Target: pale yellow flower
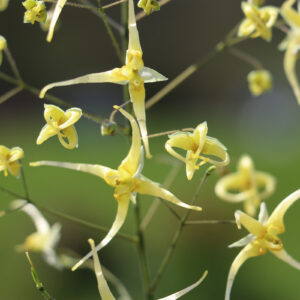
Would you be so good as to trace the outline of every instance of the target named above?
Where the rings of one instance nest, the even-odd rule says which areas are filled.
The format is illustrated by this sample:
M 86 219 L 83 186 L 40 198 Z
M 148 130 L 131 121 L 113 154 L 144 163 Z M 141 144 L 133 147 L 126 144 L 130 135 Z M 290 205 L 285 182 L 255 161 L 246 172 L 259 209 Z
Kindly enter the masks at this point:
M 51 227 L 46 219 L 34 205 L 24 200 L 14 200 L 11 205 L 12 209 L 19 209 L 26 213 L 32 220 L 35 226 L 37 231 L 33 233 L 26 237 L 25 242 L 21 245 L 17 246 L 17 250 L 22 251 L 30 251 L 39 252 L 43 254 L 43 256 L 47 263 L 61 270 L 62 265 L 60 264 L 55 251 L 55 248 L 59 241 L 61 236 L 60 231 L 62 226 L 58 223 L 56 223 Z
M 250 36 L 253 38 L 261 37 L 266 40 L 270 41 L 272 36 L 271 29 L 275 23 L 277 19 L 278 15 L 278 8 L 271 6 L 267 6 L 260 8 L 252 3 L 246 2 L 242 2 L 241 6 L 246 18 L 241 24 L 238 31 L 238 36 L 243 37 Z
M 0 36 L 0 66 L 1 66 L 3 58 L 3 51 L 7 46 L 7 42 L 5 38 L 1 35 Z
M 94 242 L 92 239 L 88 239 L 91 246 L 94 264 L 94 268 L 98 284 L 98 289 L 102 300 L 116 300 L 116 299 L 111 292 L 109 287 L 103 274 L 103 273 L 98 255 L 95 246 Z M 174 300 L 178 299 L 186 294 L 198 286 L 204 280 L 208 273 L 209 272 L 205 271 L 201 278 L 198 281 L 184 289 L 166 297 L 158 299 L 159 300 Z
M 269 218 L 265 203 L 262 203 L 258 221 L 240 211 L 236 211 L 235 215 L 238 228 L 240 229 L 242 224 L 250 233 L 250 234 L 244 238 L 229 246 L 230 247 L 238 247 L 245 246 L 240 252 L 234 260 L 231 266 L 228 277 L 225 296 L 225 300 L 229 300 L 232 286 L 235 277 L 242 264 L 249 258 L 262 255 L 269 251 L 277 257 L 293 267 L 300 270 L 300 263 L 291 257 L 285 250 L 281 241 L 277 235 L 284 233 L 285 229 L 283 219 L 286 212 L 291 205 L 300 198 L 300 190 L 297 190 L 286 198 L 280 203 L 277 206 Z
M 253 96 L 259 96 L 264 93 L 272 89 L 272 76 L 270 72 L 266 70 L 254 70 L 249 73 L 247 78 L 248 80 L 249 89 L 251 92 Z
M 76 130 L 73 125 L 79 120 L 82 114 L 81 109 L 77 108 L 73 108 L 69 109 L 65 112 L 58 107 L 54 105 L 49 105 L 45 104 L 44 117 L 47 123 L 42 129 L 37 139 L 38 146 L 51 137 L 57 135 L 61 144 L 68 149 L 73 149 L 78 146 L 78 138 Z
M 289 32 L 287 37 L 281 45 L 280 49 L 285 50 L 284 63 L 284 67 L 285 73 L 297 99 L 299 106 L 300 104 L 300 89 L 298 79 L 296 73 L 295 67 L 299 56 L 300 38 L 300 13 L 293 9 L 292 7 L 296 1 L 294 0 L 285 1 L 281 8 L 281 14 L 287 23 L 291 28 L 290 32 Z
M 138 5 L 138 7 L 142 8 L 147 15 L 148 13 L 148 15 L 154 11 L 158 11 L 160 10 L 160 6 L 159 3 L 155 0 L 139 0 Z
M 235 203 L 244 202 L 244 209 L 248 214 L 252 216 L 256 214 L 256 211 L 260 204 L 261 200 L 265 199 L 273 193 L 275 189 L 276 182 L 274 177 L 267 173 L 255 170 L 253 162 L 250 156 L 244 154 L 239 160 L 237 168 L 237 172 L 230 174 L 226 175 L 219 180 L 215 187 L 215 194 L 223 200 Z
M 14 147 L 10 149 L 2 145 L 0 147 L 0 172 L 4 170 L 4 175 L 7 176 L 9 171 L 13 176 L 18 176 L 20 172 L 20 169 L 22 165 L 20 164 L 19 160 L 23 158 L 24 154 L 24 151 L 19 147 Z
M 6 10 L 7 7 L 9 3 L 9 0 L 0 0 L 0 11 L 2 11 Z
M 129 0 L 129 43 L 126 58 L 126 63 L 123 67 L 104 72 L 90 74 L 73 79 L 65 81 L 49 84 L 42 89 L 40 93 L 40 97 L 43 98 L 46 92 L 50 89 L 54 87 L 88 83 L 100 83 L 109 82 L 124 85 L 129 84 L 129 89 L 130 97 L 133 104 L 133 109 L 140 127 L 142 137 L 145 148 L 147 158 L 151 158 L 147 134 L 145 107 L 145 90 L 144 83 L 151 82 L 162 81 L 168 79 L 157 72 L 149 68 L 145 67 L 142 58 L 143 53 L 141 47 L 139 39 L 139 35 L 136 24 L 133 1 Z
M 23 4 L 23 5 L 27 11 L 25 12 L 24 17 L 24 23 L 29 23 L 33 24 L 36 22 L 45 22 L 47 17 L 47 13 L 45 4 L 43 1 L 31 0 L 27 0 L 21 3 Z
M 228 164 L 230 160 L 227 151 L 226 147 L 217 140 L 217 139 L 207 136 L 208 127 L 206 121 L 197 126 L 193 132 L 183 132 L 179 131 L 173 134 L 169 135 L 169 138 L 165 144 L 165 148 L 171 155 L 180 160 L 186 164 L 186 174 L 188 179 L 191 180 L 194 174 L 195 170 L 198 170 L 200 166 L 204 165 L 206 163 L 210 163 L 216 166 L 224 166 Z M 175 151 L 173 147 L 179 148 L 187 151 L 186 157 L 184 157 Z M 218 158 L 221 160 L 216 160 L 212 158 Z
M 141 144 L 141 138 L 139 129 L 136 120 L 128 113 L 117 106 L 113 107 L 119 110 L 130 122 L 132 129 L 132 145 L 126 158 L 121 163 L 117 169 L 113 169 L 100 165 L 62 162 L 48 161 L 43 161 L 31 163 L 31 166 L 40 166 L 44 165 L 60 167 L 89 173 L 103 178 L 108 185 L 114 187 L 114 197 L 118 203 L 118 208 L 115 220 L 110 230 L 107 235 L 96 248 L 98 251 L 108 244 L 121 228 L 126 218 L 130 199 L 135 200 L 136 193 L 144 194 L 160 198 L 182 207 L 198 211 L 203 210 L 197 206 L 192 206 L 182 202 L 170 192 L 162 187 L 158 184 L 143 176 L 141 173 L 143 166 L 143 152 Z M 74 266 L 73 270 L 74 270 L 87 260 L 93 254 L 90 252 Z

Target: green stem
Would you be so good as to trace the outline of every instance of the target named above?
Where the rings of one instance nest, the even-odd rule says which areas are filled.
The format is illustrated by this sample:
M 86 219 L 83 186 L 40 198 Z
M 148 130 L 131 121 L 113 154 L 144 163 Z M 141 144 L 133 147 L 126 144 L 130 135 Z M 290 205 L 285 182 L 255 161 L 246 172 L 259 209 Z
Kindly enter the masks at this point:
M 119 59 L 121 64 L 123 64 L 123 60 L 122 53 L 120 47 L 112 30 L 109 24 L 107 19 L 103 8 L 101 4 L 101 0 L 98 0 L 98 9 L 101 16 L 104 24 L 112 42 L 114 48 Z
M 148 294 L 153 296 L 156 288 L 166 269 L 168 265 L 176 247 L 180 237 L 186 221 L 188 218 L 191 212 L 190 210 L 187 210 L 183 217 L 181 219 L 179 223 L 170 245 L 164 257 L 156 275 L 153 280 L 150 287 Z M 199 196 L 199 194 L 203 185 L 208 177 L 215 169 L 215 167 L 209 167 L 202 178 L 195 192 L 190 205 L 194 205 Z
M 150 274 L 146 255 L 145 242 L 144 236 L 141 227 L 141 218 L 139 200 L 137 196 L 136 201 L 136 203 L 134 207 L 135 209 L 136 229 L 138 238 L 137 249 L 138 251 L 141 268 L 142 273 L 143 277 L 143 281 L 145 292 L 147 296 L 147 300 L 153 300 L 153 299 L 152 295 L 147 294 L 148 289 L 149 291 L 150 285 Z

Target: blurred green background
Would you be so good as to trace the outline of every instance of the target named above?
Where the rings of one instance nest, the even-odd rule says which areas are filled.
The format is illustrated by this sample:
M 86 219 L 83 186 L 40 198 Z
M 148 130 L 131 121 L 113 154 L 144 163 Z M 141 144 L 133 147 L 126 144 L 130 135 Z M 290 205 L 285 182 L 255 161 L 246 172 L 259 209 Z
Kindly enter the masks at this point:
M 274 76 L 274 87 L 271 92 L 255 99 L 248 92 L 246 77 L 253 67 L 225 52 L 218 56 L 147 112 L 148 133 L 187 127 L 193 127 L 206 120 L 209 128 L 209 135 L 217 138 L 227 146 L 231 159 L 230 170 L 235 171 L 237 161 L 242 154 L 247 153 L 253 156 L 257 169 L 269 172 L 277 178 L 277 192 L 266 202 L 270 212 L 285 197 L 299 188 L 300 169 L 299 107 L 283 72 L 282 62 L 283 54 L 276 49 L 284 35 L 274 28 L 272 42 L 268 43 L 260 39 L 246 41 L 237 47 L 257 57 Z M 19 146 L 25 150 L 24 168 L 31 198 L 42 205 L 110 228 L 116 211 L 116 202 L 113 197 L 113 190 L 97 177 L 66 170 L 47 167 L 29 168 L 29 161 L 44 160 L 96 163 L 115 168 L 126 155 L 129 147 L 127 139 L 121 136 L 101 137 L 98 124 L 83 118 L 77 125 L 79 148 L 72 151 L 62 148 L 55 136 L 40 146 L 34 143 L 44 123 L 42 101 L 25 91 L 1 105 L 0 126 L 0 144 L 10 147 Z M 56 32 L 52 43 L 48 44 L 38 25 L 22 24 L 24 10 L 20 1 L 11 1 L 7 10 L 0 15 L 0 32 L 6 39 L 25 81 L 39 88 L 50 82 L 67 79 L 88 73 L 103 71 L 120 66 L 102 22 L 88 11 L 67 7 L 62 11 L 60 30 Z M 239 0 L 219 1 L 172 0 L 161 11 L 141 20 L 138 24 L 144 55 L 145 65 L 153 68 L 171 79 L 197 59 L 210 51 L 242 17 Z M 246 235 L 246 230 L 238 231 L 234 225 L 196 225 L 186 227 L 165 274 L 157 289 L 156 299 L 185 287 L 198 279 L 206 268 L 210 273 L 202 285 L 182 299 L 223 299 L 229 267 L 240 249 L 228 249 L 227 245 Z M 234 283 L 231 299 L 257 300 L 264 299 L 299 299 L 299 272 L 269 254 L 249 260 L 243 265 Z M 15 252 L 14 246 L 23 243 L 25 237 L 35 230 L 30 219 L 21 211 L 0 219 L 1 250 L 0 299 L 42 299 L 32 281 L 25 255 Z M 94 273 L 87 270 L 60 272 L 46 265 L 40 256 L 32 254 L 32 259 L 45 286 L 56 299 L 99 299 Z M 122 88 L 111 84 L 94 84 L 59 88 L 50 92 L 77 106 L 105 117 L 109 116 L 114 104 L 122 103 Z M 115 238 L 101 253 L 101 262 L 123 281 L 134 299 L 142 300 L 142 284 L 136 249 L 128 242 Z M 173 236 L 178 222 L 162 204 L 146 231 L 146 247 L 153 277 Z M 203 213 L 191 213 L 191 220 L 232 219 L 234 211 L 242 206 L 223 202 L 216 197 L 213 188 L 219 177 L 214 173 L 203 187 L 199 201 Z M 84 255 L 89 249 L 87 239 L 91 237 L 100 242 L 104 235 L 50 215 L 45 215 L 51 223 L 60 222 L 63 226 L 60 248 L 69 248 Z M 158 182 L 164 181 L 171 167 L 160 160 L 166 156 L 163 146 L 167 138 L 163 137 L 151 140 L 151 148 L 154 158 L 145 162 L 144 175 Z M 286 250 L 296 259 L 300 260 L 299 223 L 300 203 L 296 203 L 285 217 L 287 231 L 282 237 Z M 184 201 L 189 202 L 206 168 L 199 170 L 191 182 L 187 181 L 183 165 L 170 190 Z M 0 185 L 23 194 L 21 181 L 10 176 L 5 178 L 2 172 L 0 176 Z M 131 208 L 122 232 L 135 234 L 134 214 Z M 146 85 L 148 98 L 155 94 L 165 83 Z M 13 198 L 1 193 L 0 209 L 6 209 Z M 154 199 L 150 197 L 142 196 L 142 210 L 144 215 Z M 120 6 L 107 10 L 107 14 L 119 21 Z M 14 86 L 1 81 L 0 90 L 2 94 Z M 5 59 L 0 71 L 10 73 L 9 67 Z M 283 1 L 267 1 L 268 4 L 280 5 Z M 175 207 L 181 216 L 185 210 Z M 103 4 L 112 2 L 107 0 Z

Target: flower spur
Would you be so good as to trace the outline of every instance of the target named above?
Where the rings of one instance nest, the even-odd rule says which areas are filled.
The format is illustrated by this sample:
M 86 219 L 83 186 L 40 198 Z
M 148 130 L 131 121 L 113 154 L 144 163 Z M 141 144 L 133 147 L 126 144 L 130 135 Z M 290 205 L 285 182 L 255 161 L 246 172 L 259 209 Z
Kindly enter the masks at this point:
M 225 300 L 230 300 L 230 294 L 234 279 L 241 265 L 249 258 L 265 254 L 268 250 L 277 257 L 293 267 L 300 270 L 300 263 L 291 257 L 285 250 L 281 241 L 278 237 L 278 235 L 284 233 L 285 229 L 283 219 L 286 212 L 292 204 L 300 198 L 300 190 L 297 190 L 280 202 L 274 210 L 269 218 L 265 203 L 262 203 L 258 221 L 244 213 L 240 211 L 236 211 L 235 216 L 238 227 L 240 229 L 242 225 L 251 233 L 228 247 L 240 247 L 245 246 L 240 252 L 234 260 L 231 266 L 228 277 L 227 282 L 225 296 Z
M 116 170 L 100 165 L 62 162 L 48 161 L 42 161 L 31 163 L 30 166 L 55 166 L 89 173 L 103 178 L 108 185 L 114 187 L 114 198 L 117 200 L 118 204 L 117 214 L 114 223 L 106 236 L 96 248 L 97 252 L 109 243 L 121 228 L 126 218 L 130 199 L 134 200 L 136 193 L 144 194 L 159 197 L 165 200 L 182 207 L 198 211 L 203 210 L 197 206 L 192 206 L 182 202 L 170 192 L 160 186 L 160 185 L 141 175 L 143 164 L 143 155 L 140 132 L 136 121 L 129 113 L 117 106 L 113 107 L 119 110 L 130 122 L 132 129 L 132 143 L 128 154 Z M 91 256 L 93 252 L 90 252 L 76 264 L 73 268 L 74 271 Z
M 113 295 L 107 283 L 103 273 L 99 258 L 97 254 L 97 253 L 94 242 L 91 238 L 88 241 L 91 247 L 92 251 L 93 258 L 94 264 L 94 269 L 98 284 L 98 289 L 102 300 L 116 300 L 116 299 Z M 209 272 L 205 271 L 201 278 L 198 281 L 184 289 L 166 297 L 158 299 L 159 300 L 174 300 L 178 299 L 192 290 L 202 283 L 202 282 L 206 277 L 208 273 Z
M 244 202 L 244 209 L 248 215 L 254 216 L 257 208 L 262 200 L 270 196 L 274 192 L 275 188 L 276 182 L 275 178 L 267 173 L 259 171 L 256 171 L 251 157 L 247 155 L 243 155 L 240 159 L 238 163 L 237 172 L 223 176 L 218 182 L 215 187 L 215 192 L 218 197 L 226 201 L 235 203 Z
M 144 83 L 154 82 L 167 80 L 167 78 L 152 69 L 145 67 L 142 58 L 143 53 L 141 47 L 135 17 L 133 0 L 129 0 L 128 20 L 129 40 L 128 49 L 126 55 L 126 64 L 120 68 L 115 68 L 109 71 L 99 73 L 95 73 L 82 76 L 70 80 L 59 82 L 49 84 L 42 89 L 40 93 L 40 98 L 43 98 L 48 90 L 55 87 L 89 83 L 102 83 L 109 82 L 124 85 L 128 84 L 130 96 L 132 102 L 135 115 L 139 124 L 147 158 L 151 158 L 147 133 L 145 107 L 145 90 Z
M 181 132 L 179 131 L 173 134 L 169 135 L 169 138 L 165 144 L 165 148 L 167 152 L 176 158 L 180 160 L 186 164 L 186 174 L 188 179 L 191 180 L 195 172 L 198 168 L 206 163 L 210 163 L 217 166 L 224 166 L 228 164 L 230 160 L 227 151 L 226 147 L 220 143 L 217 139 L 207 136 L 208 127 L 206 122 L 203 122 L 196 127 L 193 132 Z M 179 148 L 188 151 L 185 158 L 176 152 L 173 147 Z M 220 161 L 216 161 L 208 156 L 216 157 L 220 158 Z M 200 163 L 197 161 L 201 160 Z M 206 156 L 200 155 L 202 154 Z

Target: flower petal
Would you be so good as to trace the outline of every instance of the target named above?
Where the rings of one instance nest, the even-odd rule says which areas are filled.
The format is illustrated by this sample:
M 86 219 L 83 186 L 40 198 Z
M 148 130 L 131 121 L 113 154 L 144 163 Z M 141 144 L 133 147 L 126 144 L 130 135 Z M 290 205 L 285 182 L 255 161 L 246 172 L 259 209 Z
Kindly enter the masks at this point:
M 227 282 L 225 296 L 225 300 L 230 300 L 230 295 L 233 282 L 239 269 L 244 262 L 249 258 L 254 257 L 260 255 L 259 252 L 259 246 L 255 245 L 251 244 L 249 244 L 244 248 L 243 248 L 234 260 L 231 266 L 228 277 Z
M 62 109 L 55 105 L 47 104 L 45 104 L 44 107 L 45 108 L 44 113 L 44 117 L 47 123 L 52 126 L 55 127 L 59 126 L 58 125 L 57 123 L 64 117 L 65 113 Z
M 282 250 L 278 251 L 271 251 L 272 255 L 273 254 L 281 260 L 285 262 L 295 268 L 299 270 L 300 270 L 300 262 L 295 260 L 295 259 L 290 256 L 283 248 Z
M 260 206 L 260 210 L 259 214 L 258 219 L 261 224 L 266 225 L 267 222 L 269 217 L 267 209 L 265 202 L 262 202 Z
M 74 126 L 70 126 L 65 129 L 62 130 L 62 133 L 58 133 L 58 136 L 59 140 L 63 147 L 64 147 L 67 149 L 73 149 L 77 147 L 78 145 L 78 138 L 76 130 Z M 64 140 L 67 139 L 67 141 Z
M 208 273 L 208 271 L 205 271 L 201 278 L 198 281 L 182 290 L 175 293 L 166 297 L 158 299 L 159 300 L 175 300 L 183 296 L 195 288 L 202 283 L 202 282 L 206 277 Z
M 168 78 L 156 71 L 150 68 L 146 67 L 142 67 L 142 68 L 139 73 L 139 74 L 143 79 L 145 83 L 151 83 L 155 82 L 164 81 L 168 80 Z
M 245 237 L 244 237 L 241 239 L 233 243 L 228 246 L 229 248 L 240 247 L 244 246 L 252 242 L 255 237 L 254 235 L 250 234 L 249 234 Z
M 10 157 L 9 161 L 12 162 L 20 159 L 24 157 L 24 153 L 23 149 L 22 149 L 19 147 L 13 147 L 10 151 Z
M 92 174 L 100 177 L 103 178 L 110 172 L 114 172 L 115 173 L 116 171 L 110 168 L 104 166 L 92 164 L 72 163 L 66 162 L 46 161 L 38 161 L 36 162 L 32 162 L 31 161 L 30 166 L 34 167 L 43 166 L 51 166 L 65 168 Z
M 137 28 L 135 16 L 134 5 L 133 0 L 129 0 L 128 5 L 128 22 L 129 38 L 129 42 L 128 49 L 142 52 L 142 51 L 139 38 L 139 34 Z
M 274 210 L 269 219 L 268 218 L 267 226 L 272 226 L 275 231 L 277 231 L 273 233 L 278 234 L 283 233 L 285 229 L 283 219 L 286 212 L 292 204 L 296 202 L 300 197 L 300 189 L 291 194 L 279 203 L 275 209 Z
M 292 7 L 296 1 L 297 0 L 287 0 L 289 1 L 285 1 L 282 6 L 280 11 L 282 16 L 289 25 L 294 28 L 299 28 L 300 26 L 300 14 L 295 10 Z
M 276 179 L 272 176 L 264 172 L 258 171 L 256 171 L 254 176 L 257 188 L 263 188 L 263 190 L 264 191 L 260 192 L 260 198 L 263 199 L 264 199 L 270 196 L 274 192 L 276 185 Z
M 104 276 L 103 273 L 97 252 L 95 248 L 95 245 L 94 240 L 90 239 L 88 241 L 91 246 L 94 263 L 94 269 L 96 276 L 98 284 L 98 289 L 102 300 L 116 300 L 116 299 L 112 294 L 111 292 Z
M 56 87 L 74 85 L 78 84 L 95 83 L 101 83 L 108 82 L 120 84 L 124 85 L 128 83 L 128 81 L 124 81 L 124 79 L 121 75 L 121 78 L 116 71 L 119 69 L 114 69 L 109 71 L 89 74 L 72 79 L 64 81 L 52 83 L 45 86 L 41 91 L 39 97 L 43 99 L 45 95 L 48 90 L 53 88 Z
M 37 139 L 36 144 L 39 145 L 41 144 L 51 137 L 56 135 L 58 133 L 57 129 L 56 129 L 52 126 L 48 124 L 46 124 L 42 129 Z
M 67 1 L 68 0 L 58 0 L 54 10 L 50 25 L 47 37 L 47 41 L 50 42 L 52 40 L 56 24 L 60 14 L 64 6 Z
M 23 166 L 19 163 L 17 162 L 13 162 L 9 164 L 7 168 L 8 170 L 12 175 L 17 177 L 19 175 L 21 166 Z
M 111 228 L 103 240 L 97 245 L 95 249 L 97 252 L 107 245 L 114 237 L 117 234 L 124 223 L 127 215 L 129 203 L 130 202 L 129 195 L 127 198 L 123 197 L 122 196 L 122 201 L 118 201 L 118 208 L 116 217 L 114 223 L 113 223 Z M 72 271 L 74 271 L 79 267 L 88 259 L 93 255 L 92 251 L 86 255 L 78 262 L 73 266 Z
M 64 118 L 67 120 L 64 123 L 59 126 L 60 131 L 61 130 L 66 128 L 72 125 L 78 121 L 82 115 L 82 110 L 79 108 L 70 108 L 72 109 L 68 109 L 64 114 Z
M 229 164 L 230 160 L 229 156 L 227 152 L 227 148 L 215 138 L 210 137 L 206 137 L 204 146 L 203 147 L 202 152 L 203 154 L 212 156 L 220 158 L 220 161 L 217 161 L 210 158 L 209 157 L 208 162 L 217 166 L 224 166 Z
M 135 179 L 136 191 L 139 193 L 148 195 L 161 198 L 162 199 L 170 202 L 176 205 L 189 209 L 197 211 L 201 211 L 203 209 L 200 207 L 187 204 L 181 201 L 170 192 L 162 187 L 161 188 L 159 184 L 152 181 L 141 175 L 139 179 Z

